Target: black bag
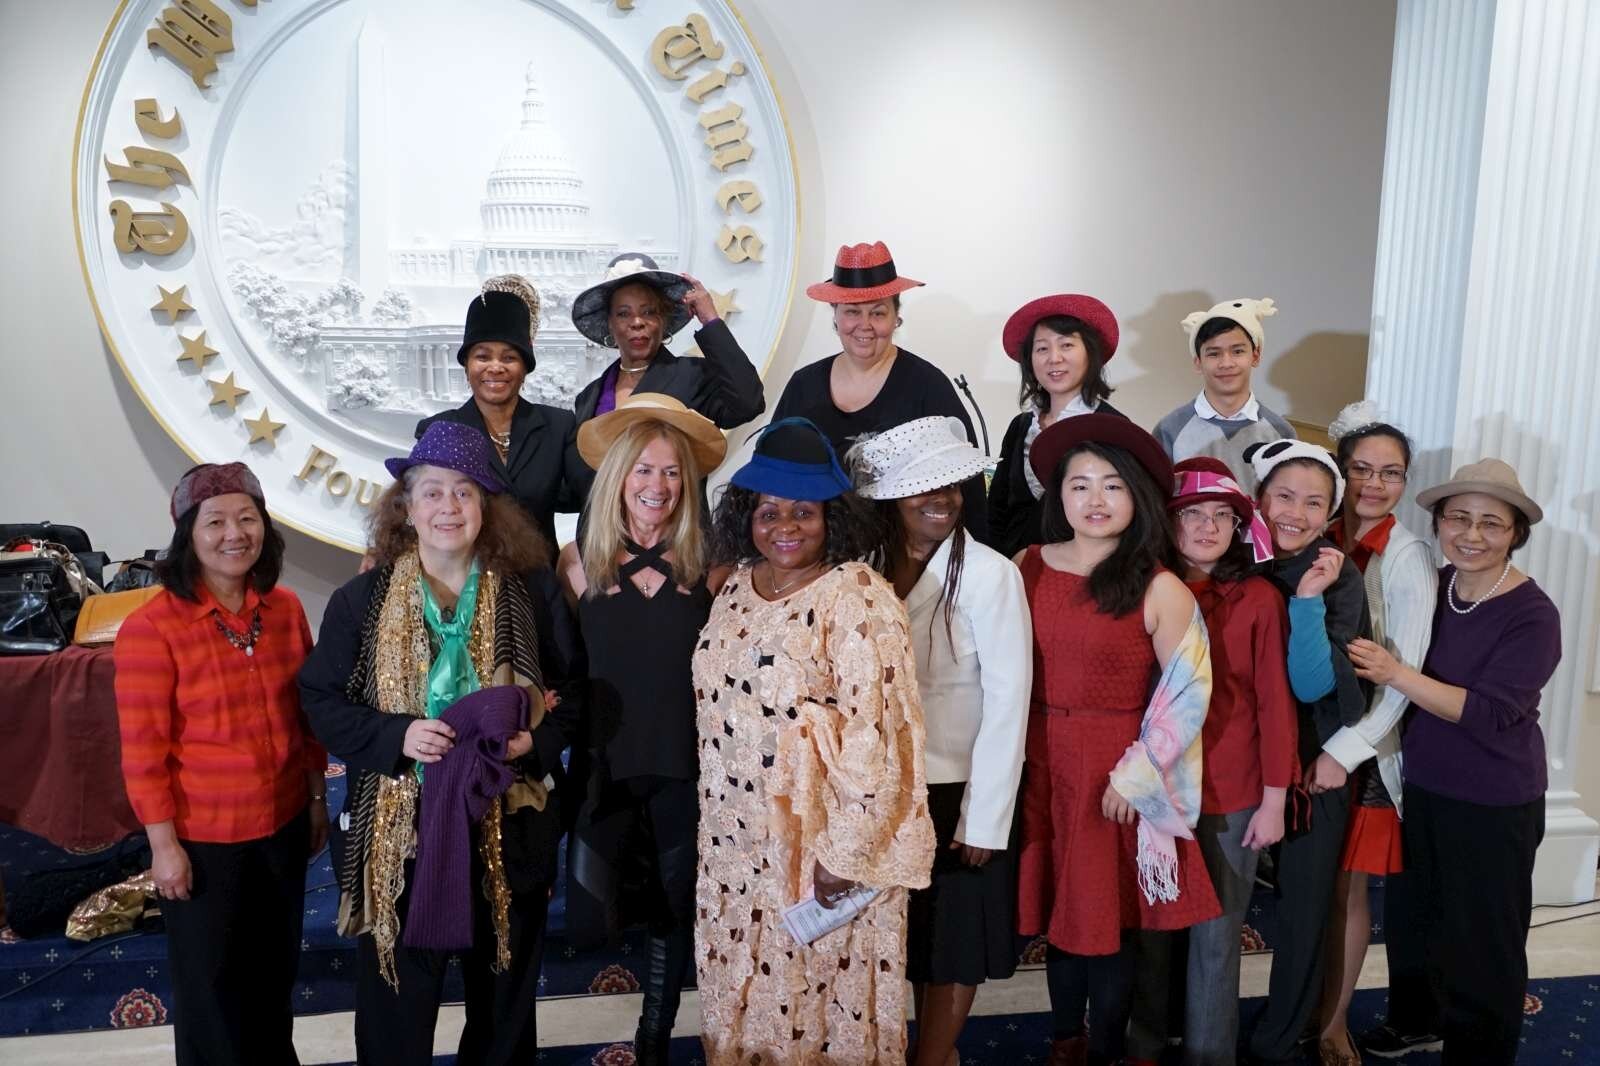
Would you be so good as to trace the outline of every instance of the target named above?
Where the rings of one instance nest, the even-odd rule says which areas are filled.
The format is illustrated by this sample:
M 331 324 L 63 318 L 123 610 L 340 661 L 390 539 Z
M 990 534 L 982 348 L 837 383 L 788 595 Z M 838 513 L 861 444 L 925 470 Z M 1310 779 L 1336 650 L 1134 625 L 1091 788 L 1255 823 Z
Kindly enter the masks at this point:
M 154 568 L 154 559 L 145 558 L 127 560 L 121 563 L 120 568 L 105 589 L 107 593 L 125 591 L 153 586 L 158 583 Z
M 8 545 L 20 539 L 58 543 L 77 556 L 86 576 L 98 586 L 103 585 L 103 572 L 110 559 L 106 553 L 94 550 L 89 536 L 81 527 L 61 525 L 46 521 L 37 523 L 0 523 L 0 545 Z
M 79 594 L 72 586 L 62 565 L 47 555 L 40 554 L 36 557 L 0 560 L 0 654 L 8 655 L 49 653 L 61 650 L 70 644 L 81 602 Z

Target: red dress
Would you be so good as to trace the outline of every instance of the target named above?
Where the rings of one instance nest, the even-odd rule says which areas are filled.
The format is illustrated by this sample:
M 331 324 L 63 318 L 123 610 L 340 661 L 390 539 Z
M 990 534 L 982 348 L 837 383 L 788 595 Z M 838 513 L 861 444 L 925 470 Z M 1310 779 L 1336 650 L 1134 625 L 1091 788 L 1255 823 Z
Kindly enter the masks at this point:
M 1137 887 L 1137 828 L 1108 821 L 1100 811 L 1110 772 L 1139 734 L 1143 715 L 1160 670 L 1140 609 L 1117 618 L 1100 612 L 1087 591 L 1087 579 L 1046 565 L 1036 545 L 1028 549 L 1021 566 L 1034 624 L 1034 677 L 1021 802 L 1021 841 L 1019 853 L 1019 928 L 1024 935 L 1045 933 L 1051 946 L 1073 954 L 1106 955 L 1119 951 L 1124 929 L 1175 930 L 1217 917 L 1221 912 L 1196 841 L 1178 839 L 1179 895 L 1175 902 L 1150 904 Z

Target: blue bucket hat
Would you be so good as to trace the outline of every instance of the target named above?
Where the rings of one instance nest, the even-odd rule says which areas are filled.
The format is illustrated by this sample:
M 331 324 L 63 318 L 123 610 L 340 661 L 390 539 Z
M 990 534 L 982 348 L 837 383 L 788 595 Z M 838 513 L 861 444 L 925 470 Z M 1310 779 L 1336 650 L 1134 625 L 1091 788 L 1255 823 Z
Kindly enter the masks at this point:
M 491 442 L 484 433 L 474 427 L 440 419 L 430 424 L 406 457 L 386 459 L 384 465 L 392 476 L 400 478 L 406 470 L 419 465 L 430 465 L 453 470 L 468 476 L 490 494 L 503 492 L 505 487 L 494 471 Z
M 826 437 L 809 419 L 790 417 L 773 422 L 761 430 L 751 459 L 729 478 L 732 484 L 751 491 L 785 499 L 824 502 L 838 497 L 851 490 L 851 483 Z

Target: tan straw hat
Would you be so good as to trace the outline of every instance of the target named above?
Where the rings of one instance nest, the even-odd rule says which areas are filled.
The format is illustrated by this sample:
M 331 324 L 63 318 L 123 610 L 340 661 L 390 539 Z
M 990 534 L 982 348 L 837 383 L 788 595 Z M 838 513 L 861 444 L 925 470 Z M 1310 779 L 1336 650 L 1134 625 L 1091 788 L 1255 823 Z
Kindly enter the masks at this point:
M 634 393 L 612 411 L 583 423 L 579 428 L 577 439 L 580 455 L 591 468 L 598 469 L 612 445 L 625 429 L 638 422 L 655 421 L 670 425 L 682 432 L 689 440 L 702 477 L 707 476 L 721 463 L 726 453 L 726 440 L 720 429 L 710 420 L 686 407 L 674 397 L 657 393 Z
M 1470 493 L 1479 493 L 1490 496 L 1520 510 L 1530 525 L 1538 523 L 1542 518 L 1542 508 L 1524 492 L 1515 469 L 1501 459 L 1486 458 L 1457 469 L 1451 480 L 1418 493 L 1416 501 L 1420 507 L 1431 509 L 1435 503 L 1453 496 Z

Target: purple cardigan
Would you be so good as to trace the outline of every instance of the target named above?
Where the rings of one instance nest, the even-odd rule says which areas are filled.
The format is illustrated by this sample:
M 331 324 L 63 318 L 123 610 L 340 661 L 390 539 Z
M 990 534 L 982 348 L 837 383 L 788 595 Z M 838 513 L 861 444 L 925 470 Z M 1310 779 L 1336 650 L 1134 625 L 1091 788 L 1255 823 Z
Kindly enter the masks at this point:
M 416 858 L 403 938 L 406 947 L 455 951 L 472 947 L 474 890 L 477 880 L 473 874 L 473 828 L 515 780 L 515 771 L 505 760 L 505 748 L 514 734 L 526 728 L 530 704 L 528 692 L 518 686 L 504 685 L 479 690 L 456 701 L 439 717 L 456 731 L 454 747 L 438 762 L 428 767 L 422 792 Z
M 1544 739 L 1538 723 L 1540 691 L 1552 676 L 1561 656 L 1560 618 L 1556 606 L 1532 579 L 1462 615 L 1450 610 L 1446 598 L 1453 567 L 1441 570 L 1432 639 L 1421 671 L 1430 678 L 1468 690 L 1460 722 L 1452 723 L 1416 707 L 1403 735 L 1403 773 L 1405 782 L 1445 797 L 1490 806 L 1515 806 L 1538 800 L 1548 786 Z

